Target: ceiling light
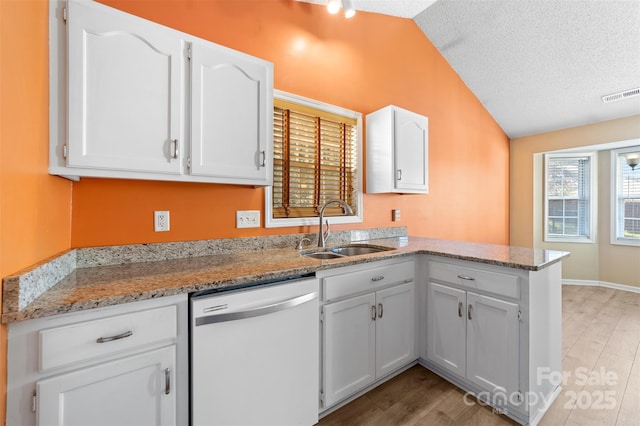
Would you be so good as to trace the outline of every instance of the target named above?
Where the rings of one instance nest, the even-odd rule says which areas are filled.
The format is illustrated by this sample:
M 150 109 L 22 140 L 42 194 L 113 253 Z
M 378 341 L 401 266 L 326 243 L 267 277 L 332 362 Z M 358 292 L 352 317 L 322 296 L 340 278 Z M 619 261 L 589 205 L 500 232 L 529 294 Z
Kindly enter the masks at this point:
M 626 161 L 629 166 L 633 171 L 637 165 L 640 163 L 640 154 L 638 153 L 631 153 L 626 155 Z
M 327 7 L 328 12 L 332 14 L 337 14 L 339 11 L 341 7 L 341 1 L 339 0 L 328 0 Z
M 343 4 L 344 14 L 345 18 L 350 18 L 354 16 L 356 12 L 355 8 L 353 4 L 353 0 L 343 0 Z

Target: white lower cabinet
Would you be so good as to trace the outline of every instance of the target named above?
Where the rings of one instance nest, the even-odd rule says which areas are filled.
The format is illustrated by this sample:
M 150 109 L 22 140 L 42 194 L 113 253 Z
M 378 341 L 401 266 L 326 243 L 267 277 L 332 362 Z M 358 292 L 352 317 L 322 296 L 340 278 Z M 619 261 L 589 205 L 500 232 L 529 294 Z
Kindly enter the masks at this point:
M 322 350 L 323 366 L 322 370 L 321 409 L 329 407 L 345 399 L 400 368 L 416 360 L 415 329 L 415 304 L 414 261 L 382 265 L 376 264 L 359 272 L 347 273 L 324 278 L 324 298 L 336 297 L 322 307 Z M 349 286 L 347 291 L 341 291 Z
M 561 374 L 561 263 L 556 263 L 536 272 L 459 260 L 427 256 L 425 269 L 427 277 L 421 287 L 420 344 L 420 363 L 496 409 L 522 424 L 537 424 L 562 388 L 549 378 Z
M 139 426 L 183 425 L 188 423 L 188 317 L 187 294 L 44 318 L 9 324 L 8 332 L 7 425 L 36 426 L 44 425 L 111 426 L 116 425 Z
M 519 338 L 518 304 L 435 283 L 428 282 L 428 342 L 427 347 L 429 359 L 451 372 L 472 382 L 479 387 L 490 392 L 510 395 L 518 392 L 519 378 Z
M 37 383 L 38 408 L 37 413 L 37 424 L 66 426 L 77 425 L 97 425 L 160 426 L 176 424 L 176 392 L 171 390 L 176 364 L 175 345 L 159 349 L 105 363 L 42 380 Z
M 324 346 L 323 354 L 324 364 L 324 402 L 326 406 L 330 406 L 372 383 L 375 379 L 375 351 L 376 333 L 373 309 L 375 309 L 375 294 L 371 293 L 324 306 L 324 317 L 323 338 Z

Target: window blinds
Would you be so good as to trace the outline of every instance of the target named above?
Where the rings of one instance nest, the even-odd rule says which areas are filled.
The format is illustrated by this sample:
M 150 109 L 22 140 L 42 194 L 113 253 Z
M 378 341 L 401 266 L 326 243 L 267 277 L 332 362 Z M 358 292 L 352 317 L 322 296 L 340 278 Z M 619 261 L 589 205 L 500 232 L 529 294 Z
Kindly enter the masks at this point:
M 357 215 L 356 191 L 356 120 L 288 102 L 274 99 L 274 180 L 272 192 L 273 218 L 318 217 L 320 207 L 326 202 L 333 199 L 340 199 L 346 202 Z M 326 216 L 343 215 L 341 207 L 330 206 L 325 211 Z
M 590 157 L 551 157 L 547 157 L 547 180 L 546 185 L 547 211 L 547 235 L 557 237 L 590 237 L 590 194 L 591 188 Z
M 617 209 L 618 214 L 617 227 L 617 238 L 640 239 L 640 167 L 636 167 L 634 171 L 627 163 L 625 154 L 618 154 L 617 159 L 618 183 L 617 200 L 618 204 Z

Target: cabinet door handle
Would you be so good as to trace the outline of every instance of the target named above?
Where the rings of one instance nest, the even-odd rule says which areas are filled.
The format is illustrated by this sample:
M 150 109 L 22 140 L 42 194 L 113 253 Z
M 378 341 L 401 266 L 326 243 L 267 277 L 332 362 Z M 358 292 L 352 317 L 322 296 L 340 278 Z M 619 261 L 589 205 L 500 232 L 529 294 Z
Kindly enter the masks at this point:
M 463 316 L 463 312 L 462 311 L 463 307 L 463 303 L 460 301 L 459 300 L 458 307 L 458 316 L 461 317 Z
M 171 372 L 170 368 L 166 368 L 165 371 L 165 393 L 166 395 L 170 394 L 171 388 Z
M 380 281 L 384 279 L 384 276 L 376 276 L 371 278 L 371 281 L 374 282 Z
M 173 145 L 173 153 L 172 158 L 174 159 L 178 159 L 179 153 L 179 148 L 178 141 L 179 140 L 175 139 L 172 141 Z
M 117 335 L 105 337 L 101 337 L 96 340 L 97 343 L 105 343 L 129 337 L 133 335 L 133 332 L 129 330 L 123 333 Z
M 377 306 L 373 305 L 371 307 L 371 314 L 372 314 L 371 318 L 374 322 L 376 319 L 376 314 L 377 316 L 376 307 Z
M 264 150 L 260 151 L 260 155 L 261 159 L 260 163 L 260 167 L 265 167 L 266 165 L 266 152 L 267 151 Z
M 472 320 L 472 306 L 470 303 L 468 306 L 468 320 Z
M 383 316 L 383 306 L 380 302 L 378 305 L 378 318 L 382 318 Z
M 402 178 L 402 171 L 403 170 L 399 169 L 397 171 L 397 179 L 399 182 Z
M 464 275 L 458 275 L 458 279 L 459 278 L 463 280 L 471 281 L 475 281 L 475 278 Z

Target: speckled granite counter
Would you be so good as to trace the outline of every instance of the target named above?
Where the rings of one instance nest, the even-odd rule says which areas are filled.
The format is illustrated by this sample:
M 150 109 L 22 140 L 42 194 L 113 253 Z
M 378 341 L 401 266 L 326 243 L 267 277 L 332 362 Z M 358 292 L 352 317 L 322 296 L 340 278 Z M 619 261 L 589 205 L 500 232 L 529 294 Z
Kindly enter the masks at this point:
M 203 251 L 171 252 L 157 255 L 160 245 L 149 249 L 150 245 L 140 245 L 144 250 L 152 251 L 160 260 L 140 261 L 150 257 L 129 256 L 118 264 L 114 260 L 93 262 L 104 266 L 94 266 L 74 250 L 8 277 L 3 280 L 3 307 L 2 322 L 7 323 L 135 301 L 204 290 L 245 285 L 252 282 L 310 273 L 320 270 L 417 254 L 428 254 L 532 271 L 540 270 L 563 259 L 568 253 L 564 252 L 403 236 L 395 236 L 386 238 L 365 240 L 357 242 L 390 247 L 394 250 L 365 255 L 324 260 L 313 259 L 292 248 L 290 241 L 281 244 L 284 248 L 261 248 L 250 250 L 216 250 L 218 254 L 202 255 Z M 43 274 L 51 274 L 56 280 L 49 288 L 41 288 L 34 294 L 33 288 L 38 287 Z M 116 253 L 130 253 L 131 249 L 121 249 Z M 85 250 L 109 251 L 105 248 Z

